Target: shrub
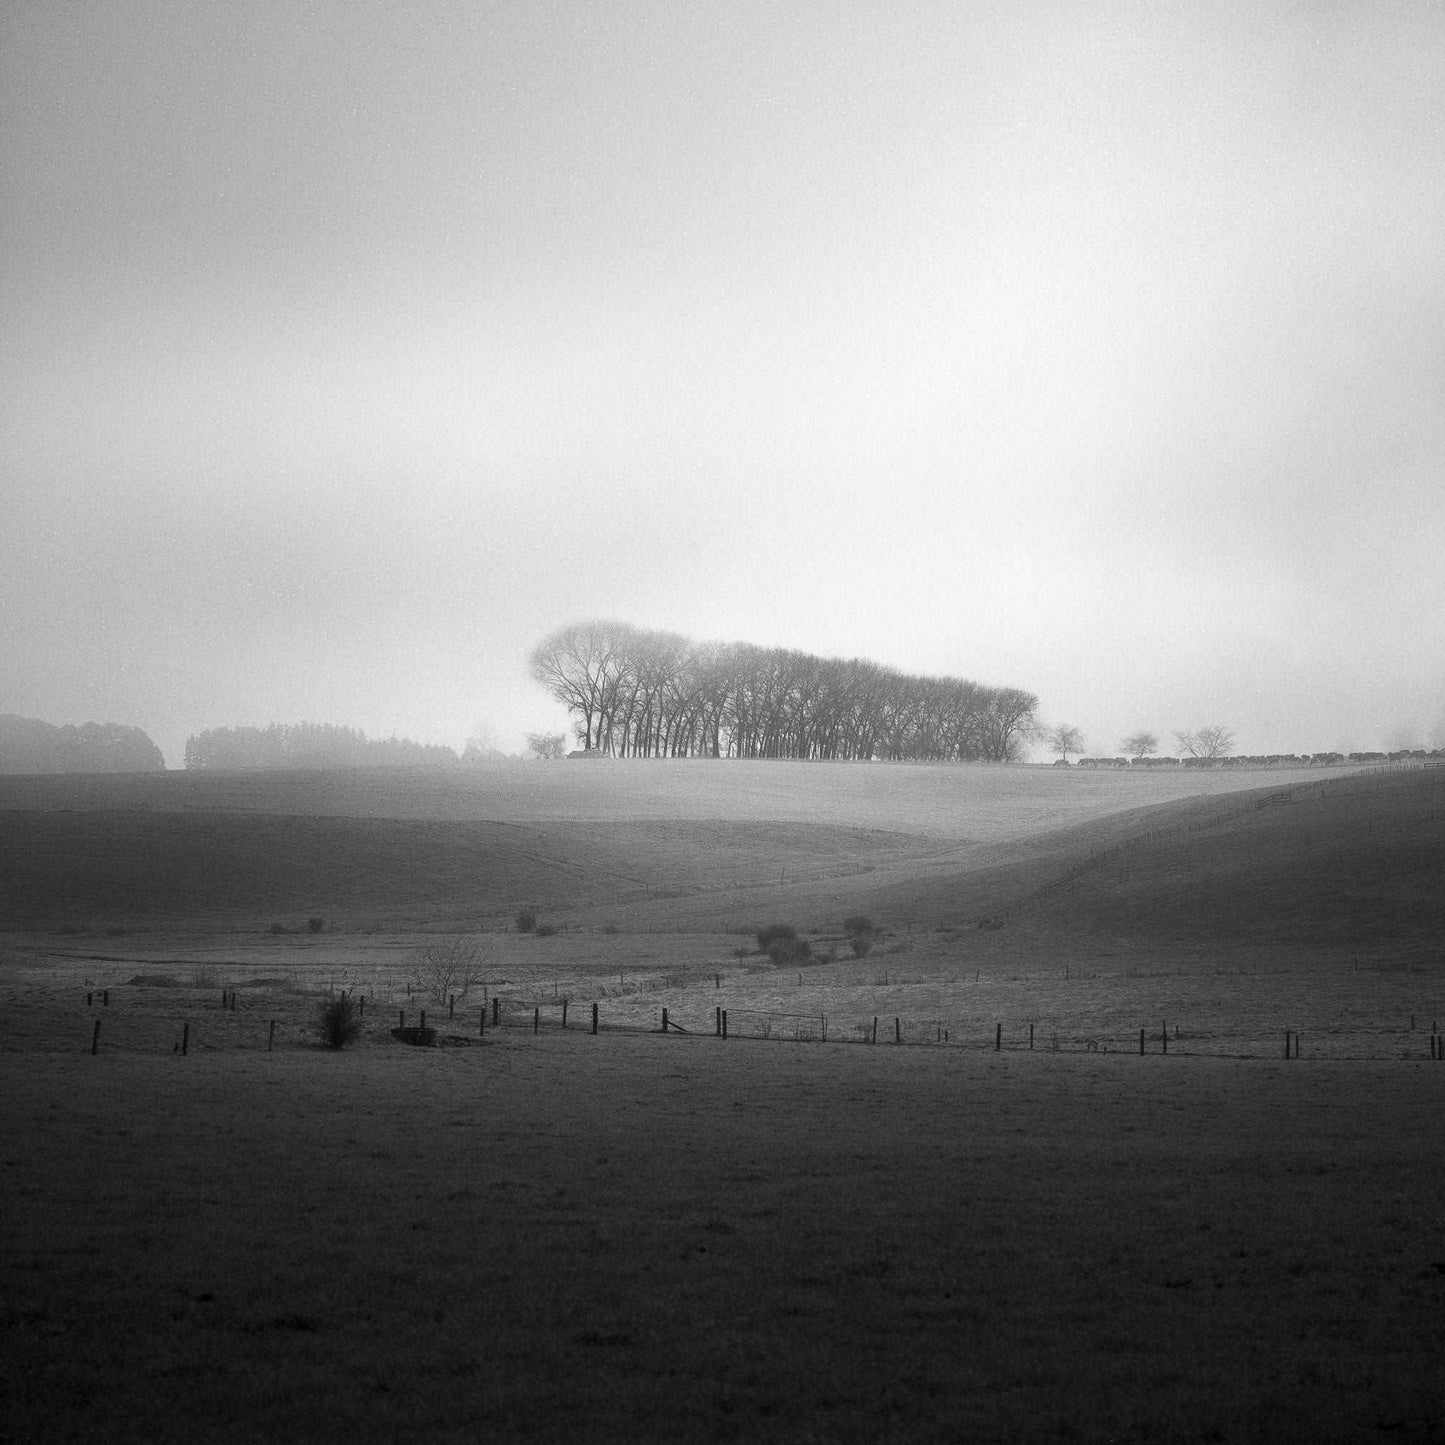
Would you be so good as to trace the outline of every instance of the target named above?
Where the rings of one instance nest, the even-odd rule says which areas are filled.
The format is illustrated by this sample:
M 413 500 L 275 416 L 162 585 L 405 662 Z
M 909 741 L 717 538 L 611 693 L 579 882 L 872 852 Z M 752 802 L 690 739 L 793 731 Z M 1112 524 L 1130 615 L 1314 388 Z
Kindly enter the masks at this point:
M 324 929 L 325 923 L 324 917 L 312 917 L 307 919 L 307 927 L 312 934 L 319 933 Z
M 850 935 L 870 934 L 874 932 L 874 926 L 871 919 L 863 915 L 853 915 L 844 919 L 843 926 L 846 932 Z
M 277 935 L 283 934 L 287 931 L 285 925 L 279 922 L 273 922 L 270 926 L 270 934 Z
M 522 910 L 515 916 L 515 925 L 518 933 L 529 933 L 535 930 L 537 923 L 537 917 L 535 912 L 530 910 Z
M 535 927 L 535 935 L 541 937 L 549 937 L 557 934 L 557 928 L 549 924 L 540 924 Z
M 766 951 L 770 960 L 776 965 L 780 965 L 804 962 L 811 957 L 811 945 L 807 939 L 792 937 L 774 939 L 768 946 Z
M 871 949 L 873 942 L 873 934 L 869 931 L 859 931 L 851 934 L 850 941 L 854 956 L 861 958 L 866 956 Z
M 756 934 L 759 952 L 768 953 L 773 943 L 780 941 L 791 941 L 797 937 L 797 930 L 792 925 L 777 923 L 760 928 Z
M 362 1031 L 362 1022 L 350 993 L 343 993 L 319 1001 L 314 1028 L 321 1042 L 332 1049 L 342 1049 L 357 1039 Z

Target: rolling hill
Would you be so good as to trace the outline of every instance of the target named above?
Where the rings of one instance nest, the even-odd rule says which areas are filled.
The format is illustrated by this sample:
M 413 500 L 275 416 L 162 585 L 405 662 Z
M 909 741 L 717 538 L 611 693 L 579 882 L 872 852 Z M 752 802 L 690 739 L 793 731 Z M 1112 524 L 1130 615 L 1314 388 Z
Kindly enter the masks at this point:
M 594 764 L 481 768 L 473 775 L 410 773 L 0 779 L 0 927 L 10 931 L 196 927 L 260 930 L 321 915 L 335 928 L 494 927 L 520 906 L 539 907 L 559 920 L 672 930 L 714 930 L 784 915 L 821 930 L 860 910 L 891 926 L 973 931 L 970 949 L 1005 953 L 1064 936 L 1155 954 L 1213 948 L 1329 952 L 1426 951 L 1445 936 L 1445 770 L 1116 775 L 1044 769 L 793 764 Z

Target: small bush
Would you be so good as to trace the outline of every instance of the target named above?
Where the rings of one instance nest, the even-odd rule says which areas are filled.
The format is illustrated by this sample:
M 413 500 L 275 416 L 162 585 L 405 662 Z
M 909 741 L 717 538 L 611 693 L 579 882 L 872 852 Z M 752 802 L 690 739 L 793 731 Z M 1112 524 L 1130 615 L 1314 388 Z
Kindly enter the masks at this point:
M 860 958 L 865 957 L 872 948 L 873 936 L 870 931 L 859 931 L 851 934 L 850 941 L 854 956 Z
M 769 944 L 766 951 L 770 960 L 776 965 L 800 963 L 808 960 L 811 955 L 811 945 L 807 939 L 793 937 L 776 939 Z
M 361 1034 L 363 1025 L 352 996 L 348 992 L 319 1001 L 314 1028 L 321 1042 L 330 1048 L 340 1050 L 356 1040 Z
M 792 925 L 777 923 L 760 928 L 755 935 L 760 952 L 768 953 L 775 942 L 782 941 L 791 941 L 797 937 L 797 930 Z
M 537 924 L 537 916 L 535 912 L 530 910 L 522 910 L 515 917 L 515 927 L 519 933 L 529 933 L 535 931 Z
M 324 929 L 325 921 L 323 917 L 310 917 L 307 921 L 307 927 L 312 934 L 319 933 Z
M 539 937 L 549 937 L 555 935 L 558 931 L 555 926 L 548 924 L 540 924 L 535 927 L 535 934 Z
M 285 925 L 279 922 L 273 922 L 270 926 L 270 932 L 274 935 L 279 935 L 287 932 Z
M 608 923 L 603 925 L 599 931 L 604 934 L 609 935 L 617 935 L 621 930 L 619 925 L 615 923 Z
M 874 932 L 874 926 L 870 918 L 863 915 L 853 915 L 844 919 L 843 924 L 844 929 L 849 935 L 870 934 Z

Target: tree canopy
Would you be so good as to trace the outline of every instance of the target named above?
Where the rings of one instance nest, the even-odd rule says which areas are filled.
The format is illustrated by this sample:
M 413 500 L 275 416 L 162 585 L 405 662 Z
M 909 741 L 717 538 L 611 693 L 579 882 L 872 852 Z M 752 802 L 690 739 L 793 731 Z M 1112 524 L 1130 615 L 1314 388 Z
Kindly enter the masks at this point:
M 592 621 L 561 628 L 541 641 L 531 655 L 531 675 L 571 712 L 577 740 L 586 750 L 619 756 L 702 756 L 755 758 L 1012 760 L 1035 729 L 1036 696 L 1019 688 L 986 686 L 960 678 L 910 675 L 866 660 L 822 658 L 799 651 L 740 643 L 695 643 L 673 633 L 644 630 L 616 621 Z

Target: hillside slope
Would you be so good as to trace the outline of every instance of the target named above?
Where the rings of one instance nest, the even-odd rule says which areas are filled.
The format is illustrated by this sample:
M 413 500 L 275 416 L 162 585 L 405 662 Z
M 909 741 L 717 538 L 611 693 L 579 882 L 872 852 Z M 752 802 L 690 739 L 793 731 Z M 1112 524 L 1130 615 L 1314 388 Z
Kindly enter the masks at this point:
M 1348 776 L 1233 796 L 1184 800 L 1081 825 L 1028 841 L 1013 861 L 955 876 L 883 888 L 865 902 L 892 918 L 974 930 L 982 919 L 1002 926 L 978 931 L 974 946 L 993 950 L 1114 949 L 1162 960 L 1201 952 L 1255 950 L 1376 962 L 1438 961 L 1445 939 L 1445 769 L 1421 769 Z

